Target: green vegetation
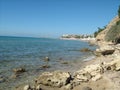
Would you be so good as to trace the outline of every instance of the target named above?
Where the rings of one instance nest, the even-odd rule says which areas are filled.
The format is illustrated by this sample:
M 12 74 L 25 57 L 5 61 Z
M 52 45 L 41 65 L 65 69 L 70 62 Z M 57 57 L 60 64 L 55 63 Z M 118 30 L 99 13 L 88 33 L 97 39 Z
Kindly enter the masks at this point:
M 119 42 L 118 39 L 120 39 L 120 19 L 117 23 L 116 21 L 116 24 L 110 28 L 110 29 L 106 35 L 105 39 L 108 41 L 111 41 L 115 43 Z
M 107 27 L 105 25 L 103 28 L 99 28 L 98 26 L 98 31 L 94 32 L 94 37 L 95 37 L 102 31 Z
M 119 5 L 118 13 L 119 19 L 120 17 L 120 7 Z

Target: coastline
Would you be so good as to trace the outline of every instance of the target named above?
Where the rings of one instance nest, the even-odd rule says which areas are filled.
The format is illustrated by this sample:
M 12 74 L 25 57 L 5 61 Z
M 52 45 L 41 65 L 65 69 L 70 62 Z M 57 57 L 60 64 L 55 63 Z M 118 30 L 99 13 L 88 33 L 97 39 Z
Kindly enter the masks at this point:
M 13 83 L 13 89 L 11 90 L 86 90 L 86 88 L 90 88 L 87 90 L 119 90 L 119 80 L 115 80 L 117 79 L 115 78 L 120 79 L 119 74 L 120 76 L 120 71 L 119 73 L 120 67 L 120 63 L 118 59 L 120 58 L 119 49 L 119 47 L 120 45 L 112 45 L 100 43 L 102 44 L 101 46 L 99 42 L 99 48 L 95 50 L 95 52 L 100 53 L 107 52 L 106 55 L 96 55 L 95 57 L 91 56 L 86 59 L 85 60 L 74 63 L 72 62 L 66 62 L 62 61 L 61 67 L 66 66 L 66 68 L 62 68 L 58 70 L 57 68 L 53 70 L 54 69 L 49 70 L 45 70 L 45 72 L 39 72 L 39 70 L 37 70 L 31 71 L 35 73 L 33 74 L 32 75 L 29 70 L 29 72 L 24 70 L 24 68 L 22 68 L 14 69 L 14 72 L 19 75 L 20 72 L 20 75 L 17 79 L 16 76 L 12 76 L 11 79 L 20 81 L 19 80 L 23 77 L 20 76 L 24 76 L 27 73 L 31 74 L 30 75 L 26 78 L 24 82 L 22 80 L 19 84 L 15 85 Z M 111 52 L 111 49 L 114 49 L 114 52 L 112 53 L 108 53 L 109 50 Z M 49 68 L 49 66 L 45 66 L 42 68 Z M 108 85 L 104 85 L 105 81 L 107 84 Z M 9 80 L 8 83 L 10 83 Z
M 77 40 L 89 42 L 90 41 L 95 41 L 95 38 L 80 38 L 82 39 L 74 38 L 59 38 L 62 40 Z
M 120 79 L 119 74 L 120 76 L 120 71 L 119 73 L 120 67 L 120 61 L 118 60 L 120 57 L 119 53 L 115 52 L 114 53 L 106 55 L 96 56 L 96 58 L 92 58 L 92 60 L 86 60 L 83 62 L 81 67 L 76 71 L 72 74 L 68 73 L 65 71 L 56 71 L 44 73 L 41 75 L 36 79 L 36 83 L 37 87 L 35 88 L 39 87 L 39 90 L 119 90 L 120 86 L 120 84 L 118 79 Z M 51 80 L 51 82 L 55 82 L 54 79 L 58 81 L 57 82 L 61 83 L 62 86 L 59 87 L 59 84 L 54 84 L 56 83 L 51 84 L 50 83 L 46 81 L 47 78 Z M 68 83 L 65 78 L 65 80 L 67 84 L 63 84 L 64 79 L 62 82 L 61 79 L 59 82 L 59 78 L 63 79 L 63 76 L 70 79 L 70 80 Z M 59 75 L 64 74 L 61 76 L 56 76 L 57 73 Z M 21 90 L 23 89 L 17 88 L 17 90 Z M 55 75 L 54 77 L 54 73 L 56 73 Z M 72 79 L 70 78 L 72 75 Z M 26 87 L 24 84 L 24 88 Z M 103 48 L 103 47 L 104 46 L 100 47 Z M 88 71 L 87 72 L 87 73 L 84 72 Z M 52 73 L 53 77 L 51 75 Z M 29 89 L 32 90 L 34 89 Z M 117 54 L 117 58 L 116 56 Z M 49 75 L 50 73 L 50 77 Z M 117 77 L 117 81 L 116 79 Z M 49 83 L 50 85 L 49 87 Z M 37 90 L 36 88 L 35 90 Z M 113 66 L 114 65 L 116 66 Z M 46 79 L 43 79 L 44 78 Z M 42 80 L 44 81 L 41 81 Z M 46 83 L 48 84 L 45 84 Z M 107 84 L 104 84 L 105 83 Z

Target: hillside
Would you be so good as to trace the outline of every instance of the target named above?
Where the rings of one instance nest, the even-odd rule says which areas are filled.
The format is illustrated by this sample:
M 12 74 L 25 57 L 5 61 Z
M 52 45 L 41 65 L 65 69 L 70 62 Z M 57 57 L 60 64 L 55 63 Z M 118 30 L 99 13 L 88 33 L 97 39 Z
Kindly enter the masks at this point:
M 106 42 L 112 42 L 116 43 L 119 42 L 120 34 L 120 19 L 117 15 L 107 26 L 104 30 L 99 33 L 96 38 L 97 41 Z

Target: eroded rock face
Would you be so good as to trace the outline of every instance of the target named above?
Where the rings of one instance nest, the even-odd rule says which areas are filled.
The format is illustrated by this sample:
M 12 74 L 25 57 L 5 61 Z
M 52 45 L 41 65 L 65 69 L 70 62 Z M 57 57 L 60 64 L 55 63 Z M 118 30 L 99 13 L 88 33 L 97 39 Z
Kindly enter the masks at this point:
M 36 85 L 41 84 L 49 86 L 61 87 L 69 83 L 71 78 L 71 75 L 67 72 L 57 71 L 53 71 L 55 72 L 48 72 L 42 73 L 36 80 L 36 84 L 38 84 Z

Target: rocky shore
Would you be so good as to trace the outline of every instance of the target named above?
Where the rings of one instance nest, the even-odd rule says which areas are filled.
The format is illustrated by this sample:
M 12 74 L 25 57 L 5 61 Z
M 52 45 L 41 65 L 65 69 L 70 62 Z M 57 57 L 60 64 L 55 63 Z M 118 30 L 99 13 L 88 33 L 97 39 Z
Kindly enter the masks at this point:
M 62 71 L 56 70 L 58 71 L 49 72 L 45 72 L 39 75 L 33 80 L 32 84 L 27 84 L 21 85 L 18 87 L 16 87 L 16 90 L 119 90 L 120 88 L 120 44 L 115 44 L 117 45 L 106 43 L 106 45 L 105 43 L 103 48 L 103 44 L 104 43 L 100 43 L 102 44 L 102 48 L 100 44 L 99 44 L 99 48 L 94 52 L 96 54 L 96 58 L 94 60 L 86 61 L 82 64 L 84 64 L 80 70 L 74 72 L 74 73 Z M 22 69 L 18 69 L 20 70 L 14 70 L 14 72 L 20 72 L 24 70 Z
M 103 32 L 102 31 L 94 41 L 90 42 L 90 46 L 91 45 L 95 44 L 99 46 L 98 47 L 94 52 L 94 53 L 96 56 L 97 57 L 92 60 L 84 61 L 78 70 L 73 72 L 69 72 L 60 70 L 48 72 L 43 72 L 42 74 L 38 74 L 38 76 L 31 82 L 17 86 L 15 86 L 15 90 L 120 90 L 120 45 L 118 41 L 118 43 L 110 42 L 106 42 L 105 40 L 105 36 L 106 34 L 113 25 L 117 23 L 116 18 L 120 19 L 117 16 L 106 28 Z M 14 69 L 13 72 L 15 73 L 15 77 L 20 74 L 27 71 L 23 68 L 17 68 L 19 69 Z M 81 50 L 82 52 L 85 51 L 90 51 L 89 49 L 83 48 L 85 49 Z M 0 77 L 0 81 L 2 81 L 5 79 L 2 77 Z M 45 61 L 49 61 L 49 59 L 50 58 L 46 57 Z M 47 68 L 47 66 L 44 66 L 44 68 Z M 68 63 L 63 63 L 66 64 Z M 71 66 L 70 68 L 72 68 Z M 119 42 L 119 39 L 118 40 Z

